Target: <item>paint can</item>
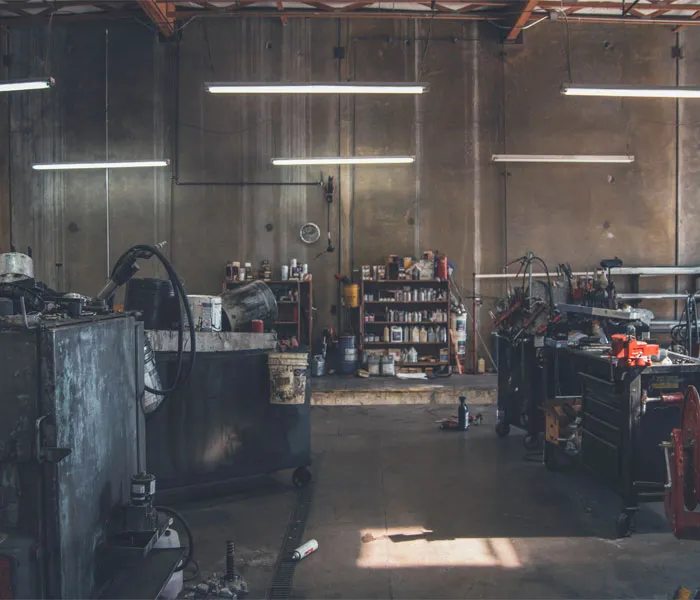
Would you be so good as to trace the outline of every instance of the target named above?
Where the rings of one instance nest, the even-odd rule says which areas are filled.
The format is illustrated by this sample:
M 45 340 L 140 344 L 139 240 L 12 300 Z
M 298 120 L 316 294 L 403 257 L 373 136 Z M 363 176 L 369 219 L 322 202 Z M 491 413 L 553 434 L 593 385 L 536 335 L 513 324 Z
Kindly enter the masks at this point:
M 268 358 L 268 366 L 270 381 L 270 404 L 305 404 L 308 357 L 307 353 L 286 352 L 284 353 L 269 353 Z
M 281 280 L 286 282 L 289 278 L 289 266 L 287 265 L 282 265 L 281 268 Z
M 187 298 L 194 323 L 195 330 L 200 331 L 221 331 L 222 327 L 222 302 L 221 297 L 217 296 L 197 295 L 188 295 Z
M 264 323 L 262 320 L 256 319 L 251 321 L 251 332 L 254 333 L 263 333 L 264 331 Z

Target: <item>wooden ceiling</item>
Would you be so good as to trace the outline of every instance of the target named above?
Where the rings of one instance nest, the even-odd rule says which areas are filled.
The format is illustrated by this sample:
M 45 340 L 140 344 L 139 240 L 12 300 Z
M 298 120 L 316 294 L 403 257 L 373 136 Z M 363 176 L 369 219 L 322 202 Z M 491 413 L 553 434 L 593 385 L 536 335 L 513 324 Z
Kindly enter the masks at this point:
M 215 0 L 182 1 L 177 0 L 0 0 L 0 22 L 6 25 L 23 21 L 110 19 L 132 18 L 146 14 L 165 36 L 171 36 L 185 23 L 193 19 L 262 16 L 279 17 L 284 24 L 293 18 L 402 18 L 452 20 L 488 20 L 502 23 L 507 29 L 506 40 L 514 42 L 525 28 L 544 20 L 566 20 L 573 22 L 664 25 L 678 28 L 689 25 L 700 25 L 700 0 L 407 0 L 381 2 L 374 0 Z

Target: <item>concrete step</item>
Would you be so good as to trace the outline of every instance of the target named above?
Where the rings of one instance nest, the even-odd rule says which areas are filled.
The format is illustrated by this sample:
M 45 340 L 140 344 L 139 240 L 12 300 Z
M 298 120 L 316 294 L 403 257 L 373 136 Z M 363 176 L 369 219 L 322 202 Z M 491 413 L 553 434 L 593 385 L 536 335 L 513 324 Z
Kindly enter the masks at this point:
M 427 381 L 409 381 L 390 378 L 372 378 L 368 379 L 332 376 L 312 380 L 312 392 L 311 401 L 312 405 L 333 406 L 400 405 L 419 404 L 448 405 L 457 403 L 459 396 L 465 395 L 469 404 L 477 404 L 496 405 L 496 377 L 467 375 Z

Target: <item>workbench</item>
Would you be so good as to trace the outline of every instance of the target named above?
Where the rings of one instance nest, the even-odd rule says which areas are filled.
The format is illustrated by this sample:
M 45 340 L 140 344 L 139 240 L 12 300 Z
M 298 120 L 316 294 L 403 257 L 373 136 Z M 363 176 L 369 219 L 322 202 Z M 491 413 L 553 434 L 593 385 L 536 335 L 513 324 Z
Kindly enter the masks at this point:
M 644 400 L 675 392 L 684 392 L 689 385 L 700 386 L 700 364 L 655 365 L 644 367 L 619 368 L 613 365 L 604 350 L 595 351 L 565 347 L 547 349 L 550 358 L 544 362 L 550 365 L 547 379 L 551 382 L 545 403 L 560 395 L 571 395 L 578 387 L 582 400 L 582 411 L 580 461 L 583 466 L 618 493 L 622 500 L 622 509 L 618 521 L 618 536 L 628 535 L 640 502 L 659 501 L 663 498 L 666 473 L 664 454 L 658 445 L 670 439 L 672 429 L 679 426 L 680 415 L 678 406 Z

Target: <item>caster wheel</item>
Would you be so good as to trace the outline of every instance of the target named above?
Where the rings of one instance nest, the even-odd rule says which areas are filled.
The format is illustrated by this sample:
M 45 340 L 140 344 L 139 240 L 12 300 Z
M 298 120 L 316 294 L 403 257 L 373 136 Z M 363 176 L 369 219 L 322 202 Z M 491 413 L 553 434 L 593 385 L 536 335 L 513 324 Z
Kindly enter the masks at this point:
M 633 528 L 633 519 L 631 514 L 622 512 L 618 517 L 616 524 L 616 532 L 617 538 L 629 537 L 631 532 Z
M 294 472 L 292 476 L 292 480 L 293 484 L 297 487 L 304 487 L 310 483 L 312 478 L 310 470 L 306 467 L 298 467 Z
M 525 436 L 524 441 L 525 448 L 528 450 L 537 450 L 540 446 L 540 437 L 536 434 L 529 434 Z
M 508 435 L 510 432 L 510 426 L 507 424 L 500 422 L 495 426 L 495 428 L 496 434 L 500 437 L 504 437 Z

